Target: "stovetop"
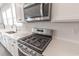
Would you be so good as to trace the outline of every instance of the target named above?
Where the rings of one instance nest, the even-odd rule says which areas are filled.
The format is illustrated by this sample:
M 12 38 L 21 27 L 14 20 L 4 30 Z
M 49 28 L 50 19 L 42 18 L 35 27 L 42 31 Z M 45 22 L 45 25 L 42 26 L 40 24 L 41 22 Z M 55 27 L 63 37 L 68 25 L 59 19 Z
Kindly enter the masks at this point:
M 51 40 L 51 36 L 42 35 L 38 34 L 32 34 L 28 36 L 21 39 L 21 41 L 22 41 L 33 48 L 41 51 L 45 51 L 44 50 L 47 46 Z

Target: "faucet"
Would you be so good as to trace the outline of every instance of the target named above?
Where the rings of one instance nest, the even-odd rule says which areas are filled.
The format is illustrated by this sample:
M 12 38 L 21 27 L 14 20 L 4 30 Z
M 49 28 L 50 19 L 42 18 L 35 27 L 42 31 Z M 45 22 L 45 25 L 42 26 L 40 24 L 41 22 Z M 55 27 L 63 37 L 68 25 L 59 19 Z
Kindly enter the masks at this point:
M 12 31 L 18 32 L 17 31 L 17 26 L 15 24 L 11 26 L 12 30 L 14 28 L 16 29 Z
M 5 30 L 5 26 L 2 22 L 4 28 Z

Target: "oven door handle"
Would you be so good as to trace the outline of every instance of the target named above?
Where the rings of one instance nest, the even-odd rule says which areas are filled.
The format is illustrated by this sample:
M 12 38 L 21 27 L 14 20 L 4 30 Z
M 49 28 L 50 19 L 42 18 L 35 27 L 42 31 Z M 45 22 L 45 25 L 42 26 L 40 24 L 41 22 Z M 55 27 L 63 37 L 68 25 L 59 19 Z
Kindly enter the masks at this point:
M 19 51 L 23 53 L 23 54 L 27 56 L 32 56 L 28 54 L 23 51 L 22 50 L 20 47 L 18 47 Z

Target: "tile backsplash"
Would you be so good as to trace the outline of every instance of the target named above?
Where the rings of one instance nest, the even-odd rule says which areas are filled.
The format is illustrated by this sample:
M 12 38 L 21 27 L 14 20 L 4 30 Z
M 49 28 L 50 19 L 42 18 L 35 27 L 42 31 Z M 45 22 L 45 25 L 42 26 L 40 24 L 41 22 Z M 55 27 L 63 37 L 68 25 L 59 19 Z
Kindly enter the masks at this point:
M 73 42 L 74 43 L 79 43 L 79 23 L 71 23 L 73 22 L 69 23 L 55 23 L 48 21 L 50 22 L 40 22 L 28 23 L 24 23 L 22 27 L 19 27 L 19 30 L 23 30 L 31 32 L 32 28 L 35 27 L 44 28 L 51 29 L 55 30 L 55 36 L 57 39 L 61 39 Z

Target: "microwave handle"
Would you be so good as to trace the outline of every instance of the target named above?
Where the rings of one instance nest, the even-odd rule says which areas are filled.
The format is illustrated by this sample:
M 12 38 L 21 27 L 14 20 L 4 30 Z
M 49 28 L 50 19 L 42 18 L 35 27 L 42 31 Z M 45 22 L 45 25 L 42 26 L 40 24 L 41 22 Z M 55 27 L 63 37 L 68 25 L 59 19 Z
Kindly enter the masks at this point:
M 40 9 L 41 16 L 43 16 L 43 4 L 41 2 Z

